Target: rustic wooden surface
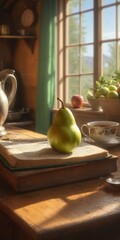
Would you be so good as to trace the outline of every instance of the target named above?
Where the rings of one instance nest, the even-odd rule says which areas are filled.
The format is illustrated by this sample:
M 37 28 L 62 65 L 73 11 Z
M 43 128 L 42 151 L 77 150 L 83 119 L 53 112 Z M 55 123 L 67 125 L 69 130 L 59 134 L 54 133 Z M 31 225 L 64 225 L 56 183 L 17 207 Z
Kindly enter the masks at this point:
M 62 186 L 21 194 L 17 194 L 0 178 L 0 205 L 1 213 L 0 218 L 2 229 L 0 226 L 0 239 L 8 240 L 8 239 L 27 239 L 31 240 L 35 239 L 54 240 L 60 240 L 96 239 L 111 239 L 116 240 L 120 239 L 119 223 L 120 221 L 120 191 L 116 191 L 108 187 L 104 178 L 80 182 L 73 184 L 69 184 Z M 112 153 L 120 155 L 120 146 L 111 148 Z M 118 169 L 116 176 L 120 177 L 120 173 L 119 160 L 118 161 Z M 4 233 L 3 227 L 7 227 L 9 234 L 9 238 L 7 235 L 7 229 Z
M 24 194 L 16 195 L 11 193 L 10 194 L 1 199 L 1 206 L 2 210 L 15 225 L 20 227 L 29 237 L 29 239 L 76 239 L 74 234 L 81 234 L 84 230 L 89 231 L 90 228 L 98 229 L 110 223 L 115 221 L 120 220 L 120 195 L 118 192 L 117 194 L 107 190 L 104 178 L 99 180 L 94 180 L 82 182 L 81 183 L 65 185 L 61 187 L 52 188 L 44 190 L 32 192 Z M 112 232 L 114 228 L 114 224 L 112 225 Z

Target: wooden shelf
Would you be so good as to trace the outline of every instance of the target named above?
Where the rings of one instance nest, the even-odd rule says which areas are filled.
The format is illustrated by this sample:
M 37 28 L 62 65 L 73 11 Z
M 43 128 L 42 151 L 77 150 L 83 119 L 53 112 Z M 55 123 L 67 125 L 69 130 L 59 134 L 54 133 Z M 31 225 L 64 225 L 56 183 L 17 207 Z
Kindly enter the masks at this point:
M 5 128 L 15 127 L 14 126 L 16 127 L 23 128 L 30 130 L 35 131 L 35 121 L 31 120 L 23 120 L 25 121 L 15 122 L 6 122 L 4 126 L 5 126 Z
M 31 50 L 32 54 L 34 52 L 34 48 L 36 39 L 36 36 L 34 35 L 0 35 L 0 39 L 7 39 L 11 41 L 11 40 L 18 39 L 19 40 L 20 39 L 25 41 L 28 46 Z
M 5 39 L 34 39 L 37 37 L 33 35 L 0 35 L 0 38 Z

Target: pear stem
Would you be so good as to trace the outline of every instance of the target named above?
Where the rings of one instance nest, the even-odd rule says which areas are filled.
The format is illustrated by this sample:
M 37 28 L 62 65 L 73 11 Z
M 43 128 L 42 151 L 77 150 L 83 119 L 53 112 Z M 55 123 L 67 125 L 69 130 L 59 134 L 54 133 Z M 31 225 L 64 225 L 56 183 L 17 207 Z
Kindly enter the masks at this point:
M 62 108 L 64 108 L 64 104 L 62 100 L 61 99 L 57 97 L 57 101 L 58 99 L 62 104 Z

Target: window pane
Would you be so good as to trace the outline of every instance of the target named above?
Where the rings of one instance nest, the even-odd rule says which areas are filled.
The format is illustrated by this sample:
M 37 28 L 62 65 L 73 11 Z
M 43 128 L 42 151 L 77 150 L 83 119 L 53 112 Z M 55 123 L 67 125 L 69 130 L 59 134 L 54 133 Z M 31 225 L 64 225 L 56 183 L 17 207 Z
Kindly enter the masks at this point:
M 67 14 L 70 14 L 75 13 L 80 11 L 80 7 L 79 2 L 81 1 L 77 0 L 69 0 L 68 3 L 68 9 L 67 7 L 68 11 L 67 9 Z
M 102 0 L 102 5 L 104 6 L 105 5 L 112 4 L 116 2 L 116 0 Z
M 89 88 L 93 88 L 93 76 L 91 75 L 85 75 L 87 76 L 75 77 L 70 77 L 66 78 L 66 85 L 67 83 L 66 87 L 67 91 L 66 96 L 66 100 L 67 102 L 71 102 L 71 99 L 73 95 L 77 95 L 81 94 L 84 98 L 84 100 L 87 100 L 87 92 Z
M 82 11 L 89 10 L 87 9 L 92 9 L 93 7 L 93 0 L 69 0 L 68 3 L 68 5 L 67 14 L 71 14 L 76 13 Z
M 119 50 L 118 55 L 118 67 L 120 70 L 120 42 L 119 40 L 118 47 L 118 52 Z
M 79 77 L 68 77 L 67 79 L 66 77 L 66 82 L 67 86 L 66 87 L 67 91 L 66 96 L 66 101 L 69 102 L 71 101 L 72 96 L 77 94 L 78 96 L 80 93 L 80 81 Z
M 77 73 L 78 74 L 80 70 L 80 51 L 79 47 L 70 47 L 72 48 L 68 48 L 67 51 L 67 58 L 66 67 L 68 68 L 67 71 L 68 74 L 73 74 Z
M 118 36 L 120 39 L 120 5 L 118 8 Z
M 105 74 L 109 74 L 113 73 L 113 72 L 116 68 L 116 43 L 114 42 L 110 43 L 104 43 L 102 46 L 102 51 L 103 67 L 103 73 Z
M 82 73 L 88 73 L 93 72 L 93 45 L 88 45 L 90 46 L 86 46 L 82 47 Z
M 81 6 L 82 5 L 81 9 L 82 11 L 93 8 L 93 0 L 82 0 Z
M 67 29 L 68 27 L 67 31 L 68 35 L 67 36 L 67 43 L 70 44 L 75 44 L 79 43 L 80 39 L 80 19 L 79 15 L 75 15 L 75 16 L 68 17 L 67 20 Z
M 90 88 L 93 88 L 93 76 L 92 75 L 89 75 L 85 76 L 81 76 L 80 83 L 81 92 L 84 98 L 84 100 L 87 100 L 87 93 Z
M 93 42 L 93 11 L 90 12 L 82 14 L 82 30 L 81 28 L 82 34 L 82 42 L 84 43 Z
M 110 7 L 102 10 L 104 11 L 101 13 L 103 13 L 102 17 L 103 15 L 103 23 L 102 30 L 103 28 L 102 37 L 103 40 L 108 39 L 112 39 L 116 37 L 116 33 L 115 31 L 116 27 L 115 14 L 115 7 Z

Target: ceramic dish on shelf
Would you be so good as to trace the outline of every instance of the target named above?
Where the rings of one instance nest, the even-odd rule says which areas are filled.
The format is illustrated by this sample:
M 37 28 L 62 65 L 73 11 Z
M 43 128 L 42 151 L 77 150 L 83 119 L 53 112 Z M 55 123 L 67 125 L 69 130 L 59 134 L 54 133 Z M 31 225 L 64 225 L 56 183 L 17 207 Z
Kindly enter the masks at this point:
M 115 139 L 113 139 L 110 141 L 106 143 L 98 143 L 93 140 L 92 139 L 88 137 L 84 137 L 83 140 L 83 141 L 91 144 L 98 145 L 102 147 L 107 147 L 105 148 L 109 147 L 113 147 L 116 146 L 120 144 L 120 137 L 116 136 Z
M 24 28 L 25 27 L 30 27 L 33 23 L 35 18 L 34 13 L 32 9 L 27 8 L 27 9 L 24 10 L 21 17 L 21 22 Z
M 27 118 L 30 111 L 30 108 L 23 108 L 19 110 L 12 110 L 8 111 L 7 123 L 8 122 L 18 122 L 22 120 L 25 120 Z

